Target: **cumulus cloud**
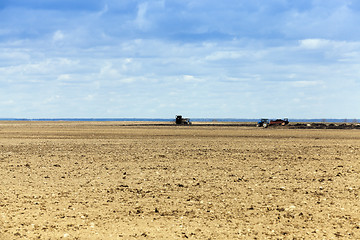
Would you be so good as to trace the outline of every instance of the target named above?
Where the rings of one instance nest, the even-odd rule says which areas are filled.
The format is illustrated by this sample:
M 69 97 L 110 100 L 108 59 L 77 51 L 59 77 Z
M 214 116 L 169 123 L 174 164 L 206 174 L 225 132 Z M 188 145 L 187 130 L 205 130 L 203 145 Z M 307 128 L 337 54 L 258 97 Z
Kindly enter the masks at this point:
M 255 117 L 280 114 L 290 117 L 343 117 L 347 114 L 359 115 L 360 112 L 347 113 L 342 106 L 346 104 L 355 105 L 360 89 L 360 77 L 359 7 L 352 0 L 319 1 L 262 0 L 246 1 L 145 1 L 141 0 L 129 1 L 106 0 L 102 1 L 65 1 L 58 3 L 51 1 L 42 4 L 38 1 L 6 1 L 2 6 L 0 21 L 0 105 L 9 114 L 0 117 L 167 117 L 172 117 L 178 110 L 195 117 Z M 272 103 L 284 99 L 294 99 L 278 107 Z M 29 102 L 33 103 L 28 108 L 22 107 Z M 328 109 L 321 113 L 318 109 Z M 181 96 L 184 102 L 178 103 Z M 95 103 L 98 110 L 94 110 Z
M 300 47 L 308 49 L 317 49 L 329 46 L 330 43 L 332 43 L 328 40 L 324 39 L 304 39 L 299 41 L 300 43 Z

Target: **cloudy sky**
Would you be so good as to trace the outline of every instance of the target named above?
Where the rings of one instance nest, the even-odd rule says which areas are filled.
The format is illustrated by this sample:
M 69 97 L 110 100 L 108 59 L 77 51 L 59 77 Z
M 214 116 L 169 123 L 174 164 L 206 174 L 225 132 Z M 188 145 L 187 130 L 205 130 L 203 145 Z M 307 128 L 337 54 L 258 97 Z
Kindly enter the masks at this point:
M 0 118 L 75 118 L 79 117 L 94 118 L 130 117 L 147 118 L 173 118 L 177 113 L 188 117 L 233 118 L 287 117 L 292 118 L 360 118 L 360 0 L 233 0 L 48 0 L 0 0 Z

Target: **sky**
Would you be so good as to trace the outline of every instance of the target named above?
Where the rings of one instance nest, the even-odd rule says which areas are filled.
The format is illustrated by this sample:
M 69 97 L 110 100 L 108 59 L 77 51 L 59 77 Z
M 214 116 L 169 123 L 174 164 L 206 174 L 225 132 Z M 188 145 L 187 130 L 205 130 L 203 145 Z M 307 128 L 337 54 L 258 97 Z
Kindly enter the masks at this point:
M 75 0 L 0 0 L 0 118 L 173 118 L 177 114 L 192 118 L 323 118 L 360 119 L 360 0 L 222 0 Z

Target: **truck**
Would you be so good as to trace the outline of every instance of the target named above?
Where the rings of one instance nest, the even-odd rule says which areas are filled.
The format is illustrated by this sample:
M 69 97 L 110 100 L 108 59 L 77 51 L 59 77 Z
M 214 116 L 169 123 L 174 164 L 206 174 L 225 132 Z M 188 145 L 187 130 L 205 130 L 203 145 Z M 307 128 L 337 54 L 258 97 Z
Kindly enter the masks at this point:
M 284 126 L 289 124 L 288 118 L 272 120 L 266 119 L 265 118 L 261 119 L 257 124 L 257 127 L 262 127 L 267 128 L 269 126 Z

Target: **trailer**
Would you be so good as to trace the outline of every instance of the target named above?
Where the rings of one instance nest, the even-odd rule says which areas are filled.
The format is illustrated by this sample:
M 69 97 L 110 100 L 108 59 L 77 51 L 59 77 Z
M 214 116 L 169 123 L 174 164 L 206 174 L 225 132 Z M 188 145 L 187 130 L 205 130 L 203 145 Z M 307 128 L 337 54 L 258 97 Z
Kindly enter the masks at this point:
M 257 124 L 257 127 L 262 127 L 266 128 L 270 126 L 284 126 L 289 124 L 288 118 L 272 120 L 266 119 L 265 118 L 261 119 Z
M 270 121 L 269 126 L 284 126 L 289 124 L 288 118 L 283 118 L 285 119 L 280 119 L 272 120 Z

